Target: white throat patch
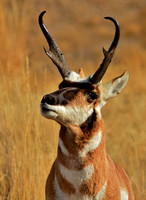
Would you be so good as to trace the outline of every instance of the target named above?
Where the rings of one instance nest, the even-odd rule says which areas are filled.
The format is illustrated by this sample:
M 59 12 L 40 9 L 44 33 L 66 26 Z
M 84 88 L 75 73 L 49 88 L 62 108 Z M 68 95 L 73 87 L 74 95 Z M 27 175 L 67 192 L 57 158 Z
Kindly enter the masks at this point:
M 54 183 L 56 194 L 57 200 L 102 200 L 105 194 L 107 185 L 107 180 L 105 183 L 98 193 L 94 197 L 90 195 L 83 195 L 79 192 L 79 188 L 78 187 L 75 193 L 76 194 L 70 194 L 72 195 L 63 192 L 60 188 L 59 184 L 58 183 L 56 175 L 55 176 Z M 125 200 L 127 200 L 126 198 Z
M 85 157 L 87 153 L 96 149 L 100 145 L 102 138 L 102 131 L 100 130 L 99 132 L 94 135 L 92 139 L 88 142 L 80 153 L 81 158 L 82 157 Z
M 121 200 L 128 200 L 129 199 L 127 190 L 122 188 L 120 188 L 121 198 Z
M 64 144 L 61 138 L 59 136 L 59 146 L 61 150 L 64 155 L 69 156 L 69 152 L 68 151 L 64 145 Z
M 61 165 L 60 166 L 60 171 L 63 177 L 67 180 L 72 184 L 76 191 L 75 194 L 70 194 L 72 195 L 63 192 L 60 188 L 59 184 L 58 183 L 56 175 L 55 177 L 54 184 L 56 192 L 57 199 L 60 200 L 93 200 L 93 197 L 86 195 L 82 195 L 79 190 L 80 187 L 82 183 L 87 180 L 93 175 L 94 171 L 94 166 L 92 165 L 87 166 L 87 167 L 82 170 L 77 171 L 71 170 L 68 169 Z
M 60 164 L 59 168 L 60 170 L 61 175 L 69 182 L 73 185 L 77 192 L 79 188 L 85 181 L 86 181 L 90 179 L 94 172 L 94 167 L 93 163 L 92 165 L 89 165 L 81 170 L 72 170 L 68 169 L 62 165 Z

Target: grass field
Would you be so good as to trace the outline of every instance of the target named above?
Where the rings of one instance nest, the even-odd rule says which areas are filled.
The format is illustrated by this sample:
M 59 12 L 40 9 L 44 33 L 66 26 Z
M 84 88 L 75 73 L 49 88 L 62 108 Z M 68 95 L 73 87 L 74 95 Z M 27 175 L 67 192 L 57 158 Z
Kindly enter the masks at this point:
M 102 110 L 105 121 L 107 151 L 115 162 L 119 164 L 124 169 L 131 179 L 136 199 L 141 200 L 146 199 L 146 184 L 145 180 L 146 152 L 145 144 L 146 136 L 146 126 L 145 122 L 146 112 L 146 85 L 145 81 L 146 67 L 146 27 L 145 23 L 146 15 L 146 2 L 143 0 L 121 0 L 108 2 L 105 0 L 72 1 L 64 0 L 46 0 L 42 1 L 34 0 L 16 0 L 12 1 L 6 0 L 0 0 L 0 45 L 1 49 L 0 58 L 0 200 L 43 200 L 45 197 L 44 193 L 45 182 L 51 166 L 55 158 L 57 148 L 59 127 L 55 122 L 44 119 L 40 114 L 39 104 L 44 94 L 49 93 L 57 89 L 58 85 L 61 81 L 61 77 L 56 68 L 47 57 L 43 51 L 42 45 L 48 46 L 41 32 L 37 22 L 39 13 L 44 10 L 47 10 L 44 20 L 49 30 L 65 54 L 66 59 L 73 70 L 77 72 L 79 67 L 83 67 L 86 75 L 91 74 L 96 70 L 103 58 L 102 51 L 102 45 L 107 49 L 112 40 L 114 31 L 113 26 L 110 22 L 103 19 L 107 15 L 115 17 L 119 21 L 121 28 L 121 39 L 113 60 L 104 78 L 103 83 L 123 73 L 125 69 L 129 71 L 130 75 L 130 79 L 126 88 L 119 96 L 109 102 Z

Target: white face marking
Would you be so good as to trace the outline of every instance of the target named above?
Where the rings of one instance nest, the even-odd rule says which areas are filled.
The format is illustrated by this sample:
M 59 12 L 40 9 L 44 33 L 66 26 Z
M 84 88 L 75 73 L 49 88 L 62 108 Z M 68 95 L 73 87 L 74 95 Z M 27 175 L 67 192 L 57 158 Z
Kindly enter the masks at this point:
M 62 165 L 61 164 L 59 165 L 60 171 L 60 172 L 65 179 L 73 185 L 73 186 L 76 190 L 77 191 L 78 191 L 80 186 L 87 180 L 91 178 L 94 172 L 94 167 L 93 163 L 92 165 L 89 165 L 81 170 L 72 170 L 68 169 Z
M 63 142 L 61 138 L 59 138 L 59 146 L 63 154 L 65 154 L 67 157 L 69 155 L 68 151 L 65 147 Z
M 97 118 L 100 119 L 102 118 L 101 111 L 101 107 L 103 107 L 99 104 L 95 109 L 97 114 Z
M 100 131 L 93 136 L 93 137 L 86 145 L 80 153 L 81 158 L 82 157 L 86 156 L 87 153 L 96 149 L 100 145 L 102 138 L 102 132 L 100 129 Z
M 121 200 L 128 200 L 129 199 L 128 195 L 128 191 L 127 193 L 126 189 L 120 188 L 121 198 Z
M 87 105 L 83 107 L 73 106 L 68 106 L 54 105 L 50 105 L 46 104 L 44 105 L 48 110 L 49 111 L 41 112 L 44 117 L 51 119 L 53 119 L 59 122 L 64 124 L 65 123 L 71 123 L 77 125 L 79 125 L 86 121 L 88 117 L 92 114 L 93 110 L 92 106 L 91 105 Z
M 95 200 L 102 200 L 104 196 L 106 190 L 107 184 L 107 180 L 101 189 L 95 197 Z

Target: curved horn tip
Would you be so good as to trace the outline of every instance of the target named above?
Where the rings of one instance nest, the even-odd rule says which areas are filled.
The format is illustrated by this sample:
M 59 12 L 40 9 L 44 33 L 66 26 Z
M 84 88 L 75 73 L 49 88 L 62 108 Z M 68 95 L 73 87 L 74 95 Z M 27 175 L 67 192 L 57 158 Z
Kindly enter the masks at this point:
M 106 16 L 108 17 L 105 17 L 103 18 L 111 21 L 115 23 L 114 24 L 118 25 L 119 27 L 119 23 L 112 17 Z
M 42 17 L 43 19 L 43 15 L 47 12 L 46 11 L 42 11 L 39 16 L 39 23 L 42 24 L 43 22 Z
M 45 11 L 43 11 L 39 14 L 42 16 L 47 12 Z

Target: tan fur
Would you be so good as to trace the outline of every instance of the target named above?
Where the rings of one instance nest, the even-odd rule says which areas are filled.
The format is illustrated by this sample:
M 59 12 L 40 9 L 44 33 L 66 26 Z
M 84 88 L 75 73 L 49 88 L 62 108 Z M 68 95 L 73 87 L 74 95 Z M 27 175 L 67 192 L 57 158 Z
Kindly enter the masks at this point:
M 82 68 L 80 68 L 79 71 L 80 78 L 84 78 L 85 77 L 84 72 Z

